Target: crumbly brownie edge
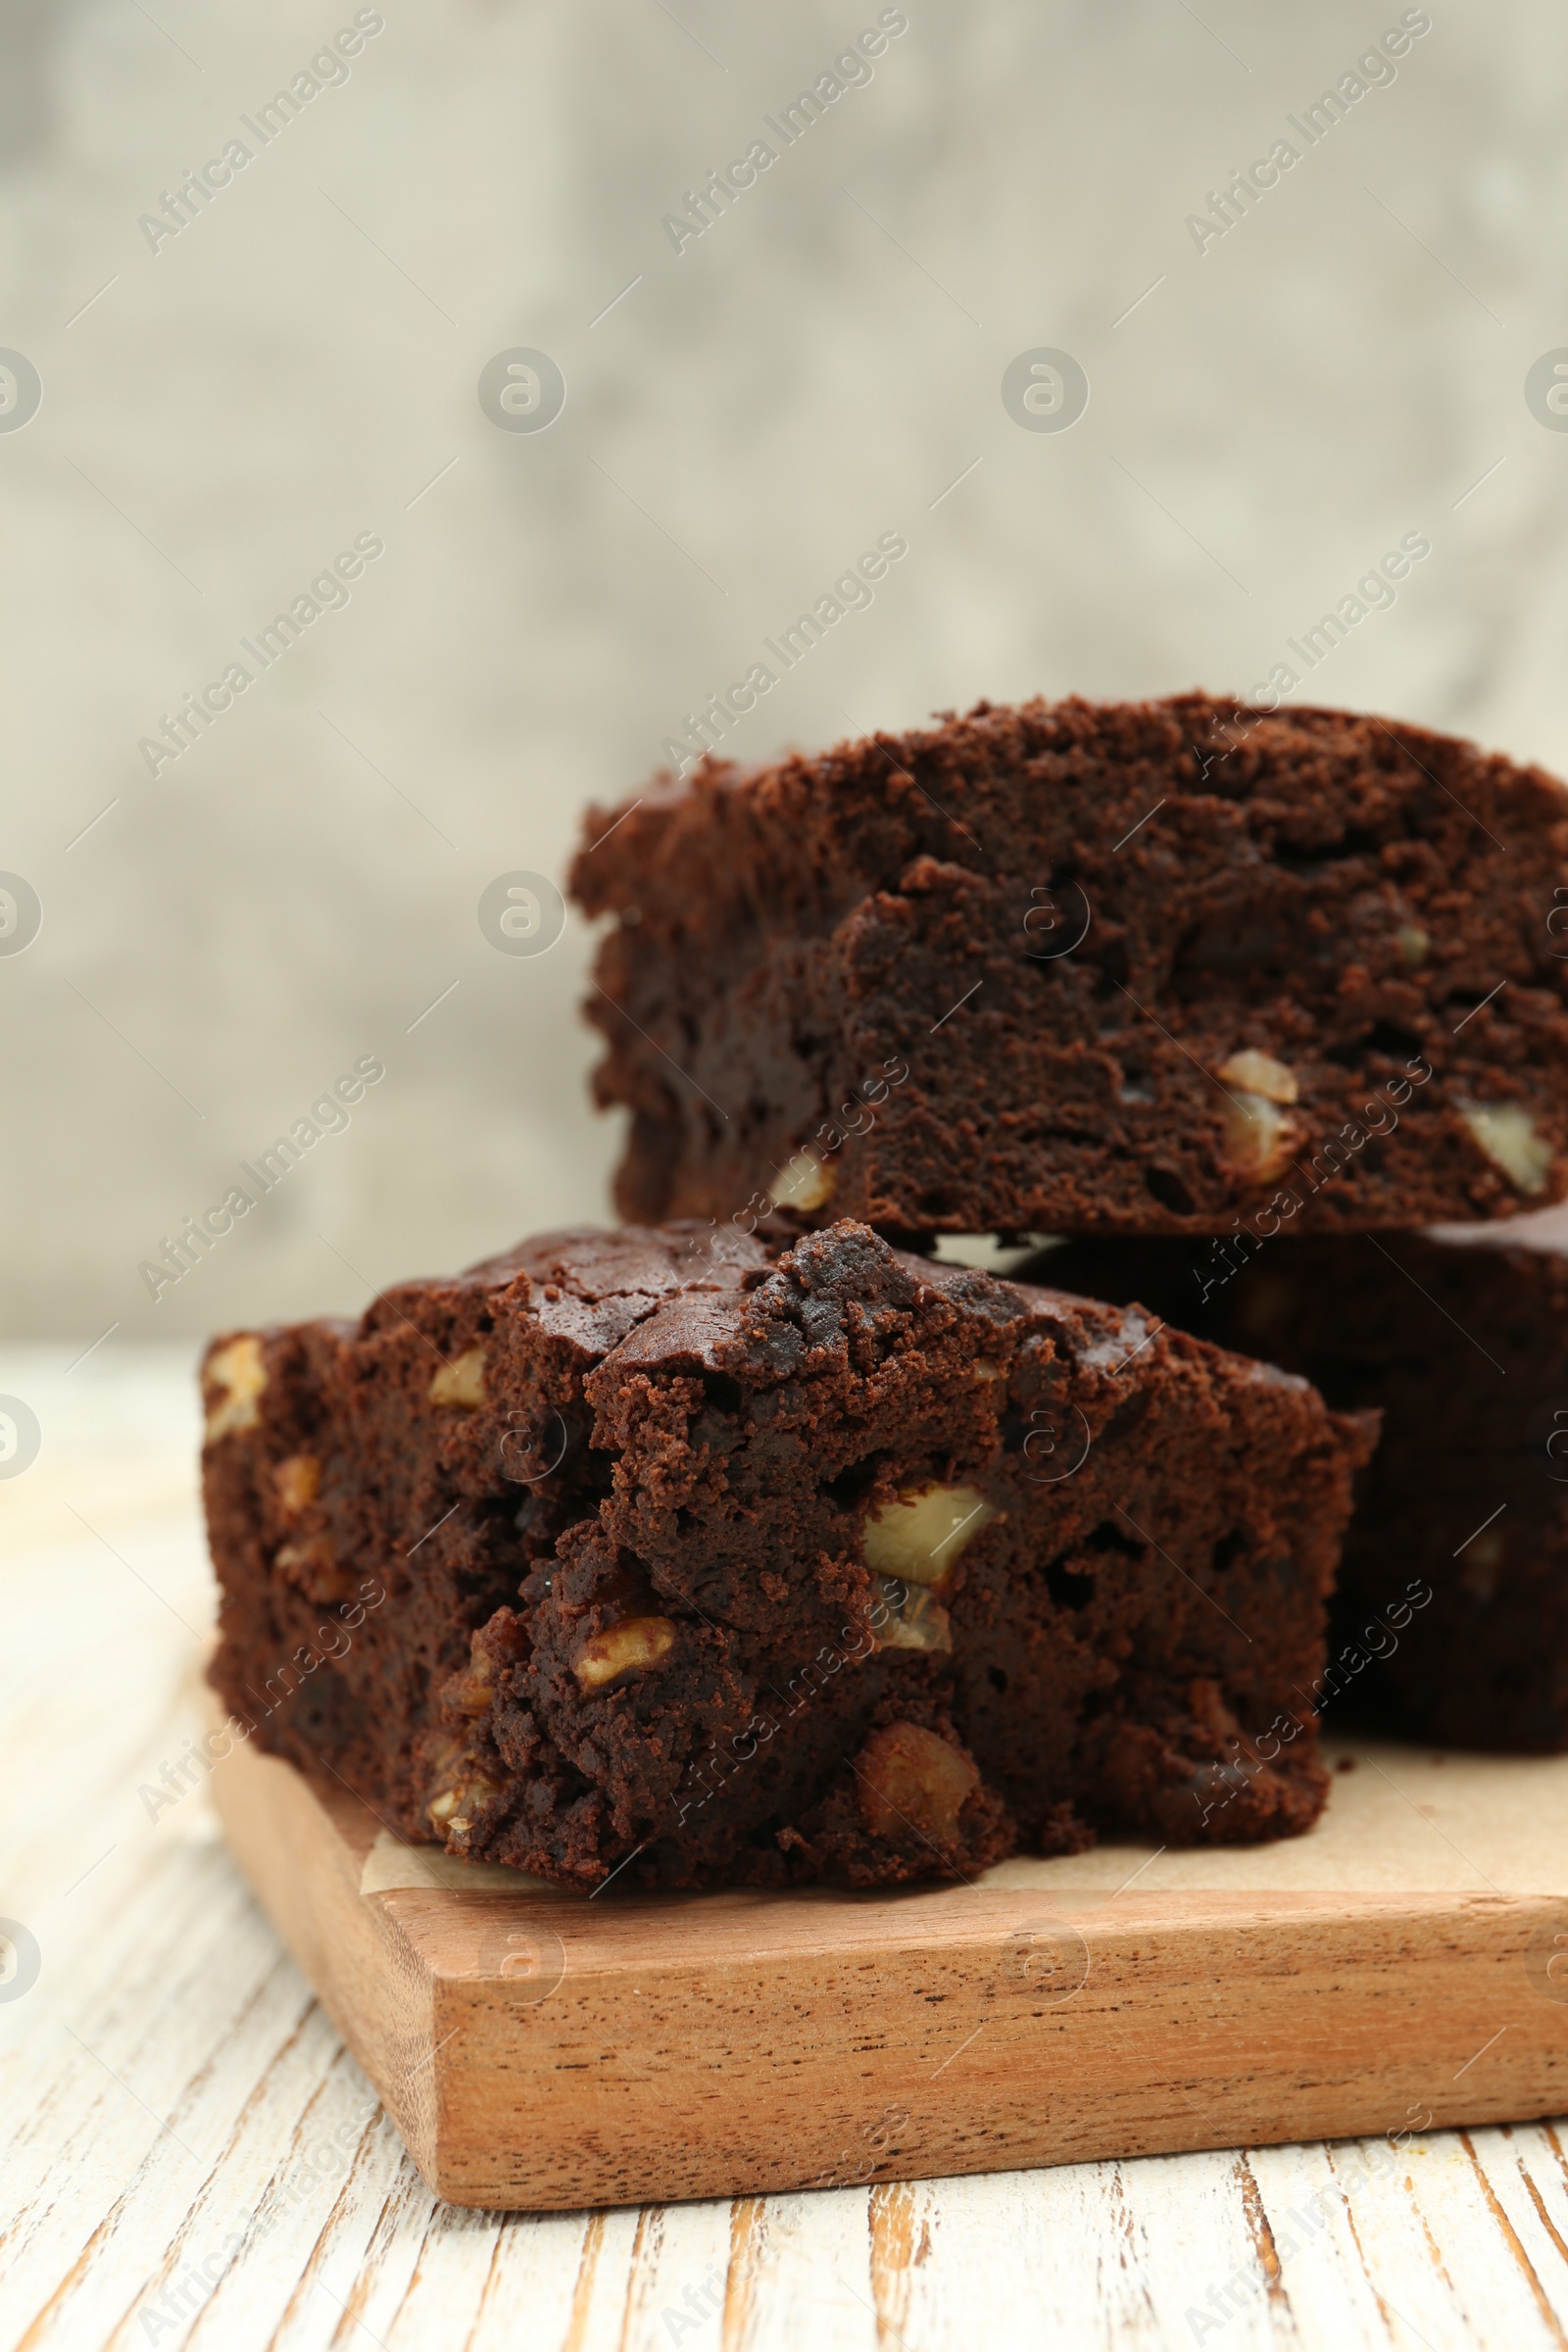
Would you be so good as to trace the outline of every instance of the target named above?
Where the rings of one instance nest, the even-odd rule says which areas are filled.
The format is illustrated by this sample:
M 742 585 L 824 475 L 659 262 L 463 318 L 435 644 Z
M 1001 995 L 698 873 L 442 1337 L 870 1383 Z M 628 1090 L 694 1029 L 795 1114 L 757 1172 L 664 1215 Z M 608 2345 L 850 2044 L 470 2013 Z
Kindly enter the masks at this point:
M 1482 1750 L 1547 1753 L 1568 1751 L 1568 1256 L 1552 1218 L 1496 1231 L 1256 1243 L 1234 1233 L 1202 1243 L 1072 1243 L 1041 1259 L 1039 1270 L 1133 1298 L 1228 1348 L 1274 1357 L 1317 1382 L 1335 1404 L 1381 1408 L 1385 1432 L 1376 1456 L 1360 1473 L 1331 1615 L 1326 1715 L 1389 1735 Z

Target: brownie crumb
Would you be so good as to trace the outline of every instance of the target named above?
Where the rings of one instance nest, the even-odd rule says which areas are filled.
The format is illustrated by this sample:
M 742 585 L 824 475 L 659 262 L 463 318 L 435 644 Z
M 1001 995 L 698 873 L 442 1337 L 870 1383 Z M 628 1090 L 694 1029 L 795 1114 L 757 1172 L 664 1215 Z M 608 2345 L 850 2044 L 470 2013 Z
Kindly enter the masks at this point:
M 1309 1693 L 1324 1670 L 1324 1611 L 1356 1468 L 1371 1450 L 1376 1416 L 1332 1413 L 1306 1382 L 1115 1306 L 901 1252 L 861 1222 L 844 1221 L 793 1239 L 773 1228 L 718 1240 L 710 1224 L 548 1234 L 452 1279 L 401 1284 L 360 1319 L 223 1336 L 206 1358 L 205 1496 L 222 1601 L 215 1685 L 264 1748 L 337 1774 L 399 1833 L 577 1886 L 874 1886 L 973 1875 L 1012 1852 L 1074 1853 L 1104 1830 L 1171 1842 L 1240 1842 L 1308 1830 L 1327 1790 Z
M 1073 1243 L 1031 1261 L 1053 1279 L 1129 1303 L 1224 1346 L 1265 1357 L 1312 1380 L 1333 1407 L 1381 1411 L 1383 1440 L 1360 1475 L 1331 1617 L 1325 1713 L 1392 1736 L 1480 1750 L 1568 1752 L 1568 1215 L 1554 1211 L 1507 1224 L 1446 1231 L 1294 1239 Z
M 1146 704 L 980 704 L 966 715 L 750 769 L 713 759 L 589 817 L 571 887 L 587 914 L 612 917 L 587 1012 L 607 1039 L 597 1097 L 632 1114 L 616 1202 L 627 1218 L 738 1218 L 779 1206 L 807 1224 L 860 1217 L 890 1235 L 1184 1233 L 1360 1231 L 1506 1216 L 1568 1192 L 1568 971 L 1555 922 L 1568 873 L 1568 795 L 1555 778 L 1417 726 L 1307 706 L 1265 711 L 1197 693 Z

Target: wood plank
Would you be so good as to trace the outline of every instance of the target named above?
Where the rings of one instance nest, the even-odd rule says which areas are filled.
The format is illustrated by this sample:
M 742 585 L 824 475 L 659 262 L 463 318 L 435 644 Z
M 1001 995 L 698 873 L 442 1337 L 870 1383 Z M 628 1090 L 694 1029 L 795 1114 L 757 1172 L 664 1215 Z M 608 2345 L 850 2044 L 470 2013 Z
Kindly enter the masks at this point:
M 796 2189 L 1393 2130 L 1416 2114 L 1423 2127 L 1535 2119 L 1568 2106 L 1568 2011 L 1543 1974 L 1568 1906 L 1552 1894 L 1262 1886 L 1168 1889 L 1140 1881 L 1114 1895 L 997 1874 L 977 1885 L 858 1897 L 820 1891 L 592 1899 L 535 1886 L 502 1893 L 492 1870 L 466 1886 L 407 1886 L 361 1892 L 380 1833 L 366 1807 L 240 1745 L 215 1776 L 216 1795 L 236 1853 L 439 2195 L 461 2204 L 536 2210 Z

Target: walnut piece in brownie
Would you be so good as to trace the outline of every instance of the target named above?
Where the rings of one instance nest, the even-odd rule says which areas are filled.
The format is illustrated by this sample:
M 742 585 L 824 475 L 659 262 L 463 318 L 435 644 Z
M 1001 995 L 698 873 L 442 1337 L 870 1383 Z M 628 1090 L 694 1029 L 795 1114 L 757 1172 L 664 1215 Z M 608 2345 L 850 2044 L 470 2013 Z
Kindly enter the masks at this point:
M 455 1279 L 405 1284 L 374 1302 L 362 1320 L 221 1338 L 207 1358 L 206 1495 L 223 1606 L 215 1685 L 266 1747 L 335 1771 L 405 1834 L 576 1885 L 876 1884 L 971 1873 L 1014 1850 L 1072 1851 L 1112 1826 L 1166 1840 L 1249 1840 L 1309 1828 L 1325 1795 L 1306 1690 L 1322 1664 L 1323 1604 L 1370 1423 L 1331 1414 L 1306 1383 L 1110 1307 L 907 1256 L 848 1221 L 797 1241 L 710 1236 L 698 1227 L 549 1235 Z
M 728 1217 L 762 1196 L 813 1222 L 855 1216 L 892 1234 L 1210 1232 L 1294 1192 L 1299 1231 L 1358 1230 L 1503 1216 L 1568 1193 L 1568 801 L 1554 778 L 1416 726 L 1320 709 L 1256 710 L 1196 694 L 1149 704 L 987 706 L 906 736 L 881 735 L 754 769 L 707 760 L 679 782 L 663 777 L 621 810 L 591 809 L 571 887 L 587 913 L 616 918 L 601 949 L 590 1017 L 608 1038 L 596 1093 L 632 1113 L 616 1202 L 627 1218 Z
M 1260 1242 L 1246 1233 L 1208 1242 L 1075 1243 L 1038 1258 L 1036 1279 L 1092 1284 L 1227 1347 L 1263 1355 L 1308 1376 L 1334 1405 L 1383 1410 L 1382 1443 L 1361 1475 L 1331 1615 L 1326 1714 L 1409 1737 L 1486 1749 L 1549 1752 L 1568 1750 L 1568 1217 L 1555 1210 L 1509 1225 L 1446 1232 Z

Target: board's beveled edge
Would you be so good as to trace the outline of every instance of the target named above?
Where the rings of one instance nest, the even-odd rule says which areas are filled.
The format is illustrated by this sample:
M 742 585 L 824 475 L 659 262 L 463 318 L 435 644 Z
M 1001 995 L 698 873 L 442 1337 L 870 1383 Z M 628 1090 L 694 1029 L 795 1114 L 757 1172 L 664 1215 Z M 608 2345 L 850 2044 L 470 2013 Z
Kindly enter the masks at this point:
M 1434 2125 L 1520 2120 L 1568 2108 L 1568 2007 L 1544 1970 L 1568 1933 L 1568 1900 L 1496 1894 L 1183 1893 L 927 1889 L 900 1898 L 635 1898 L 614 1906 L 530 1887 L 516 1895 L 423 1888 L 359 1894 L 359 1868 L 375 1825 L 344 1790 L 318 1788 L 277 1761 L 237 1751 L 218 1773 L 219 1808 L 265 1904 L 382 2096 L 431 2188 L 460 2204 L 543 2210 L 902 2178 L 1405 2127 L 1413 2111 Z

